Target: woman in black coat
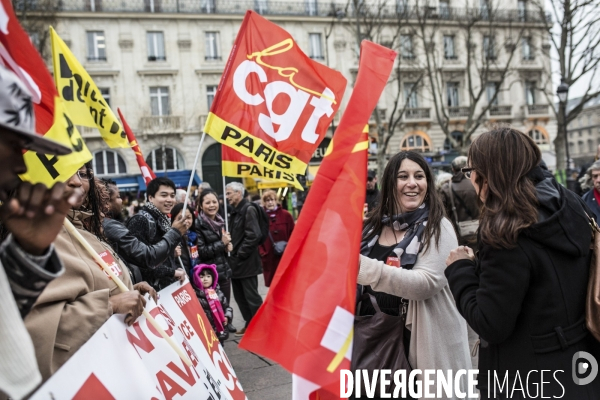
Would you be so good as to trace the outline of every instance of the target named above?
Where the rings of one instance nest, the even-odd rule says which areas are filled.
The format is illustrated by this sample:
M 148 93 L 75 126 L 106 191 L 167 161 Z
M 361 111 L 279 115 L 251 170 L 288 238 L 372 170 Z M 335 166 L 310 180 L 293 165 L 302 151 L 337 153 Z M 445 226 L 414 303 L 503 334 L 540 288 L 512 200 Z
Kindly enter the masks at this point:
M 574 383 L 575 377 L 584 378 L 590 373 L 579 374 L 585 364 L 594 366 L 589 357 L 600 360 L 600 350 L 598 344 L 585 327 L 585 304 L 591 253 L 590 248 L 592 233 L 587 220 L 585 205 L 575 194 L 565 189 L 539 167 L 542 155 L 533 140 L 522 133 L 509 128 L 500 128 L 483 134 L 472 143 L 469 152 L 469 167 L 462 169 L 474 185 L 483 204 L 479 228 L 479 251 L 476 257 L 470 248 L 462 246 L 452 251 L 447 261 L 446 275 L 459 310 L 468 323 L 480 336 L 478 385 L 482 398 L 542 398 L 553 397 L 567 399 L 600 399 L 600 377 L 585 386 Z
M 231 243 L 231 237 L 229 233 L 225 231 L 224 221 L 218 213 L 219 207 L 218 198 L 216 192 L 209 190 L 203 190 L 198 199 L 198 216 L 195 222 L 195 230 L 197 234 L 197 244 L 200 263 L 217 265 L 218 283 L 226 298 L 228 303 L 230 302 L 231 288 L 231 281 L 232 271 L 227 260 L 228 252 L 232 250 Z M 230 323 L 227 328 L 234 333 L 236 331 Z

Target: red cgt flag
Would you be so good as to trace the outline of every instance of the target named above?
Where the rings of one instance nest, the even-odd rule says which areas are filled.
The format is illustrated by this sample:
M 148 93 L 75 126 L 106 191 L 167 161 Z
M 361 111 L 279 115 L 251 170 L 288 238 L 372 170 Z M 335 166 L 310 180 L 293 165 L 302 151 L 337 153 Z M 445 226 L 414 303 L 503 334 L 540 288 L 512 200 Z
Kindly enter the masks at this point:
M 289 174 L 304 174 L 309 160 L 323 138 L 340 104 L 346 85 L 346 80 L 341 74 L 310 58 L 301 51 L 289 33 L 252 11 L 248 11 L 241 26 L 222 77 L 205 126 L 204 131 L 222 144 L 231 147 L 243 155 L 252 159 L 267 169 L 280 171 Z
M 146 185 L 147 186 L 151 180 L 157 177 L 155 174 L 146 162 L 144 158 L 138 143 L 131 129 L 124 118 L 122 114 L 120 109 L 118 107 L 118 113 L 121 120 L 130 145 L 136 156 L 136 160 L 139 166 Z
M 318 390 L 321 398 L 339 397 L 339 385 L 340 369 L 349 369 L 350 362 L 355 303 L 356 285 L 366 183 L 368 141 L 364 129 L 386 84 L 393 67 L 397 52 L 363 40 L 357 79 L 352 95 L 332 142 L 329 154 L 325 157 L 279 266 L 265 302 L 251 322 L 239 346 L 272 359 L 294 374 L 294 399 L 316 398 L 314 392 Z

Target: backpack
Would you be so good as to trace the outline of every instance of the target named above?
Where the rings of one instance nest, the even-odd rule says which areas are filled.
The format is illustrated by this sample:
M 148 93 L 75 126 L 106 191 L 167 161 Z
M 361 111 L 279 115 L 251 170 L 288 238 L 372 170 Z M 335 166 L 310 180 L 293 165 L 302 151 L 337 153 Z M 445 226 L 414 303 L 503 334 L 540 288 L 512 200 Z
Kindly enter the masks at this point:
M 269 218 L 264 209 L 260 206 L 250 201 L 249 205 L 254 207 L 257 211 L 258 221 L 261 233 L 260 238 L 259 245 L 263 244 L 269 236 Z

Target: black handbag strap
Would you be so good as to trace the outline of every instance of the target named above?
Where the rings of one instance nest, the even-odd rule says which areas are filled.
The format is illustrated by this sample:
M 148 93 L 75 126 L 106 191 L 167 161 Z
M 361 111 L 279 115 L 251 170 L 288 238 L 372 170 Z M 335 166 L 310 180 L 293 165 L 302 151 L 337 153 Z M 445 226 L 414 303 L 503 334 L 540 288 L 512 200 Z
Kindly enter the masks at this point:
M 474 219 L 473 216 L 461 197 L 456 193 L 452 186 L 452 182 L 451 181 L 450 187 L 451 191 L 455 197 L 456 197 L 460 204 L 465 210 L 470 219 L 472 220 Z
M 378 304 L 376 299 L 372 294 L 368 293 L 363 293 L 360 299 L 360 302 L 369 299 L 376 312 L 380 313 L 382 312 Z M 407 313 L 408 300 L 402 298 L 402 300 L 399 311 L 399 316 L 403 316 Z

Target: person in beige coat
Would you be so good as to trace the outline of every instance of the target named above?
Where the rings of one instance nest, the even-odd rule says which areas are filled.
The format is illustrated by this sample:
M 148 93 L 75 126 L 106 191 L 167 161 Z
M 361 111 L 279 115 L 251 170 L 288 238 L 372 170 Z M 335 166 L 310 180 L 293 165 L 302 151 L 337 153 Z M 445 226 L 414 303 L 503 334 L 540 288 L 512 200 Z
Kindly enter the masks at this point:
M 84 199 L 69 212 L 67 217 L 98 254 L 111 264 L 113 270 L 131 291 L 122 294 L 114 282 L 106 275 L 80 243 L 63 227 L 54 244 L 57 253 L 65 266 L 64 274 L 50 282 L 35 304 L 25 320 L 25 324 L 34 344 L 38 365 L 44 382 L 59 369 L 108 319 L 113 314 L 126 314 L 125 321 L 130 324 L 142 313 L 145 303 L 142 293 L 156 294 L 145 281 L 133 287 L 127 269 L 112 249 L 102 238 L 99 197 L 93 184 L 93 174 L 90 168 L 84 166 L 66 182 L 70 190 L 82 192 Z
M 383 176 L 381 202 L 366 220 L 361 249 L 358 283 L 364 285 L 363 291 L 374 296 L 381 311 L 391 315 L 399 315 L 399 310 L 406 305 L 405 342 L 406 355 L 412 369 L 451 371 L 455 374 L 459 370 L 472 369 L 466 322 L 458 312 L 444 274 L 446 257 L 458 243 L 452 223 L 444 216 L 443 205 L 435 188 L 432 173 L 422 156 L 413 152 L 401 152 L 390 159 Z M 358 315 L 373 315 L 375 311 L 370 302 L 362 301 L 358 311 Z M 467 390 L 466 376 L 461 380 L 462 392 Z M 437 387 L 434 383 L 431 393 L 437 392 Z

